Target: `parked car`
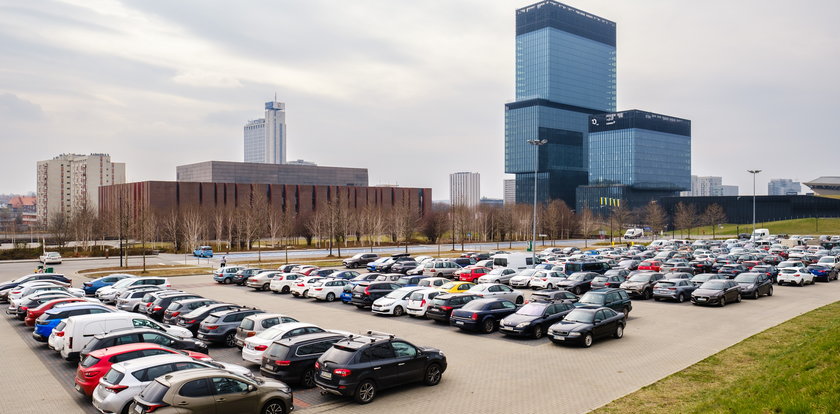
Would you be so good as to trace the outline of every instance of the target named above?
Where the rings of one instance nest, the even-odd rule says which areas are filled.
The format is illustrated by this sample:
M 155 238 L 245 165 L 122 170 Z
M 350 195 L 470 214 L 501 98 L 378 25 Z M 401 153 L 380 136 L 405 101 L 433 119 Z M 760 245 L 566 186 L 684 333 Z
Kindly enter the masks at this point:
M 209 353 L 207 343 L 191 337 L 187 338 L 180 337 L 165 333 L 152 328 L 130 328 L 128 329 L 119 329 L 106 333 L 104 333 L 93 336 L 80 352 L 80 359 L 84 360 L 84 358 L 92 352 L 98 350 L 121 345 L 136 343 L 152 343 L 175 349 L 185 350 L 199 352 L 205 354 Z
M 590 285 L 592 289 L 607 288 L 617 288 L 626 281 L 626 276 L 618 275 L 600 275 L 595 277 L 592 281 Z
M 729 302 L 741 302 L 741 295 L 738 283 L 733 280 L 709 280 L 701 285 L 692 293 L 691 302 L 696 305 L 710 305 L 714 304 L 723 307 Z
M 245 317 L 240 324 L 236 331 L 235 341 L 235 345 L 240 348 L 243 348 L 245 339 L 253 336 L 271 327 L 281 323 L 285 323 L 298 322 L 298 320 L 287 315 L 272 313 L 259 313 Z
M 576 342 L 588 348 L 593 344 L 594 340 L 610 336 L 619 339 L 623 337 L 626 319 L 624 314 L 605 307 L 581 307 L 570 312 L 559 322 L 549 327 L 548 336 L 554 344 Z
M 742 264 L 727 264 L 722 266 L 721 266 L 717 273 L 722 275 L 729 279 L 734 279 L 734 277 L 741 273 L 748 272 L 747 268 Z
M 257 309 L 249 309 L 233 309 L 210 313 L 210 315 L 203 320 L 199 326 L 196 337 L 201 340 L 212 343 L 217 343 L 232 347 L 236 345 L 235 337 L 237 330 L 245 317 L 257 314 L 264 313 L 264 311 Z
M 285 294 L 291 292 L 291 288 L 296 284 L 299 278 L 305 277 L 304 275 L 296 273 L 276 273 L 270 278 L 266 277 L 265 279 L 270 281 L 269 288 L 274 294 L 280 293 Z
M 530 287 L 533 289 L 551 289 L 558 285 L 569 277 L 565 274 L 559 271 L 547 270 L 549 271 L 539 272 L 533 276 L 530 283 Z
M 406 274 L 406 272 L 419 266 L 420 265 L 417 261 L 413 260 L 406 260 L 402 261 L 398 261 L 391 266 L 389 270 L 390 272 Z
M 444 293 L 437 296 L 432 300 L 431 304 L 427 309 L 425 315 L 428 318 L 438 322 L 449 322 L 453 310 L 459 309 L 472 300 L 480 298 L 479 296 L 472 294 L 465 293 L 449 294 Z
M 402 316 L 405 312 L 411 294 L 415 291 L 423 289 L 418 287 L 401 287 L 373 301 L 371 308 L 372 312 L 376 314 L 381 314 L 397 316 Z
M 836 268 L 832 266 L 823 264 L 811 264 L 805 268 L 814 275 L 814 279 L 827 282 L 838 279 L 838 273 Z
M 327 332 L 306 334 L 274 341 L 263 354 L 260 366 L 261 373 L 267 376 L 277 378 L 285 382 L 297 383 L 306 388 L 311 388 L 315 386 L 316 371 L 314 365 L 318 358 L 338 341 L 347 338 L 343 335 Z
M 697 287 L 690 279 L 663 279 L 656 283 L 653 288 L 653 298 L 657 301 L 665 299 L 674 300 L 680 303 L 690 299 L 693 292 Z
M 607 307 L 628 316 L 632 308 L 632 303 L 629 295 L 624 290 L 615 288 L 601 288 L 603 289 L 592 290 L 581 296 L 578 301 L 573 304 L 577 307 Z
M 163 320 L 164 323 L 177 324 L 178 320 L 181 315 L 186 315 L 194 310 L 204 306 L 220 303 L 221 302 L 211 299 L 203 298 L 199 298 L 181 299 L 171 302 L 167 307 L 164 313 Z
M 62 264 L 62 259 L 61 255 L 57 252 L 46 252 L 39 257 L 39 261 L 45 265 L 50 264 Z
M 773 283 L 776 283 L 778 272 L 777 268 L 773 265 L 768 264 L 766 265 L 761 265 L 753 267 L 752 272 L 757 273 L 764 273 L 770 278 Z
M 392 273 L 392 266 L 397 263 L 403 261 L 414 261 L 408 254 L 395 254 L 390 257 L 385 259 L 384 261 L 378 262 L 375 264 L 372 263 L 368 265 L 368 270 L 375 272 L 388 273 Z
M 243 268 L 235 273 L 233 276 L 233 282 L 238 285 L 242 286 L 246 284 L 249 278 L 258 274 L 262 272 L 266 271 L 266 269 L 256 268 Z
M 62 274 L 37 273 L 35 274 L 26 275 L 19 278 L 0 283 L 0 302 L 8 302 L 8 295 L 18 286 L 24 283 L 32 281 L 48 281 L 52 280 L 58 283 L 70 286 L 71 280 L 67 278 Z
M 291 294 L 295 297 L 307 298 L 309 291 L 315 284 L 317 282 L 324 280 L 325 278 L 317 276 L 305 276 L 305 277 L 297 279 L 297 283 L 294 284 L 291 289 Z
M 75 303 L 91 303 L 87 300 L 82 298 L 72 297 L 62 297 L 44 301 L 35 307 L 24 306 L 24 310 L 22 306 L 25 316 L 24 321 L 26 326 L 34 326 L 36 321 L 41 315 L 57 306 L 59 307 L 65 305 Z
M 546 289 L 537 291 L 531 294 L 529 302 L 546 301 L 560 301 L 572 303 L 576 302 L 580 299 L 578 296 L 564 289 Z
M 264 353 L 272 342 L 283 339 L 306 334 L 327 332 L 325 330 L 313 324 L 296 322 L 278 324 L 271 327 L 250 338 L 245 339 L 241 354 L 243 359 L 253 363 L 260 364 Z
M 517 273 L 514 269 L 508 268 L 495 268 L 486 274 L 478 278 L 477 283 L 500 283 L 509 284 L 509 280 Z
M 455 272 L 455 276 L 457 280 L 471 282 L 475 283 L 478 278 L 485 275 L 491 271 L 491 269 L 486 267 L 474 266 L 468 266 L 470 267 L 463 268 Z
M 82 287 L 86 295 L 94 295 L 97 290 L 103 287 L 112 285 L 118 281 L 127 278 L 136 276 L 128 274 L 111 274 L 111 275 L 100 277 L 93 280 L 82 283 Z
M 248 278 L 245 285 L 256 290 L 268 291 L 274 278 L 283 273 L 276 271 L 264 271 Z
M 312 287 L 309 293 L 309 296 L 318 300 L 323 300 L 329 302 L 331 302 L 340 296 L 344 288 L 349 282 L 343 279 L 326 279 L 318 282 Z
M 315 378 L 316 385 L 324 391 L 341 396 L 352 396 L 359 403 L 365 404 L 372 401 L 380 389 L 416 382 L 422 382 L 427 385 L 437 385 L 447 367 L 446 357 L 440 350 L 428 347 L 418 347 L 404 340 L 391 336 L 354 337 L 336 343 L 319 358 L 315 365 L 318 374 Z M 398 371 L 389 371 L 387 367 L 399 367 Z M 392 373 L 398 372 L 399 376 Z
M 452 278 L 455 272 L 462 267 L 452 261 L 431 261 L 423 264 L 422 275 L 426 276 L 443 277 Z
M 786 284 L 802 286 L 809 284 L 814 284 L 814 275 L 804 267 L 799 268 L 793 267 L 780 268 L 777 278 L 777 283 L 781 286 Z
M 422 276 L 417 275 L 413 276 L 404 276 L 399 278 L 396 283 L 402 287 L 410 287 L 419 286 L 420 281 L 425 278 Z
M 531 281 L 546 271 L 537 269 L 525 269 L 520 271 L 515 275 L 509 278 L 508 284 L 512 287 L 517 288 L 526 288 L 530 287 Z
M 146 305 L 142 300 L 147 293 L 164 290 L 158 286 L 145 286 L 139 288 L 127 290 L 118 296 L 115 302 L 115 307 L 120 310 L 131 312 L 139 312 L 140 305 Z
M 425 317 L 427 310 L 431 304 L 432 300 L 439 295 L 444 294 L 439 289 L 431 288 L 422 288 L 411 293 L 406 308 L 406 313 L 412 317 Z
M 352 297 L 350 303 L 360 309 L 372 306 L 373 302 L 377 299 L 384 296 L 393 291 L 401 287 L 395 283 L 387 282 L 361 282 L 352 289 Z
M 178 317 L 177 321 L 177 325 L 189 330 L 194 335 L 196 335 L 202 321 L 212 313 L 226 310 L 242 308 L 240 305 L 225 303 L 212 303 L 195 309 Z
M 590 272 L 577 272 L 571 274 L 568 278 L 558 283 L 557 287 L 568 290 L 578 295 L 590 290 L 592 280 L 600 273 Z
M 343 265 L 347 268 L 355 269 L 356 268 L 365 266 L 369 263 L 379 259 L 379 255 L 374 253 L 359 253 L 355 255 L 342 261 Z
M 632 259 L 628 259 L 626 260 L 622 260 L 618 262 L 617 267 L 625 269 L 629 271 L 637 270 L 639 265 L 642 261 Z
M 163 277 L 153 277 L 146 277 L 126 278 L 116 282 L 112 285 L 103 287 L 97 290 L 95 294 L 98 299 L 105 303 L 114 303 L 119 295 L 123 292 L 135 286 L 159 286 L 165 289 L 171 289 L 171 284 L 167 278 Z
M 495 283 L 483 283 L 471 287 L 467 292 L 468 293 L 474 294 L 483 298 L 499 298 L 508 300 L 518 305 L 523 304 L 524 302 L 524 296 L 520 293 L 506 285 Z
M 725 279 L 725 276 L 715 273 L 705 273 L 699 274 L 694 276 L 690 279 L 691 283 L 698 287 L 707 281 L 712 280 L 716 280 Z
M 438 288 L 449 282 L 449 280 L 445 278 L 439 277 L 423 277 L 417 284 L 418 287 L 431 288 Z
M 200 247 L 196 249 L 192 252 L 194 257 L 205 258 L 212 258 L 213 256 L 213 251 L 211 246 L 200 246 Z
M 245 413 L 259 412 L 268 413 L 288 413 L 294 409 L 292 391 L 286 384 L 268 379 L 254 379 L 217 369 L 195 369 L 175 372 L 155 379 L 135 398 L 130 411 L 139 414 L 154 412 L 160 414 L 204 414 L 209 412 L 226 413 L 240 412 Z M 191 395 L 186 400 L 183 395 Z
M 575 308 L 574 304 L 563 302 L 532 302 L 521 307 L 513 314 L 502 319 L 499 324 L 499 331 L 505 335 L 514 336 L 529 336 L 535 339 L 539 339 L 545 335 L 549 327 L 560 320 Z
M 465 292 L 472 288 L 475 284 L 468 282 L 455 281 L 457 282 L 449 282 L 442 285 L 438 288 L 441 290 L 448 293 L 460 293 Z
M 165 295 L 161 295 L 156 298 L 152 304 L 146 307 L 146 314 L 153 319 L 160 321 L 163 320 L 165 313 L 173 302 L 190 299 L 197 299 L 202 297 L 200 295 L 187 293 L 174 293 L 176 294 Z M 170 317 L 170 324 L 171 320 L 171 314 Z
M 637 270 L 645 270 L 657 272 L 660 271 L 662 263 L 661 261 L 653 260 L 646 260 L 641 262 L 637 268 Z
M 659 281 L 665 279 L 665 275 L 663 273 L 655 272 L 639 272 L 632 275 L 624 282 L 620 286 L 620 288 L 626 291 L 630 296 L 639 297 L 645 300 L 647 300 L 653 297 L 653 286 Z
M 773 281 L 763 273 L 750 273 L 742 273 L 735 277 L 734 281 L 738 283 L 742 297 L 757 299 L 762 295 L 773 296 Z
M 516 312 L 517 306 L 512 302 L 506 299 L 498 298 L 481 298 L 469 302 L 459 309 L 452 311 L 450 319 L 450 325 L 466 330 L 479 331 L 486 333 L 490 333 L 497 329 L 499 321 L 505 317 Z

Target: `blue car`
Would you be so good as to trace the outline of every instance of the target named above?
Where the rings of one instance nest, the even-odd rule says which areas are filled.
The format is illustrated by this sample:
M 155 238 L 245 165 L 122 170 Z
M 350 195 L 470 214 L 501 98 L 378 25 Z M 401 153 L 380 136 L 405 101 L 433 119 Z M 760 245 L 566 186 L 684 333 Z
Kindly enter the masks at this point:
M 53 328 L 66 318 L 72 316 L 102 313 L 107 313 L 114 312 L 114 310 L 103 305 L 95 303 L 86 303 L 82 304 L 76 304 L 59 306 L 49 310 L 36 320 L 35 329 L 33 333 L 33 338 L 42 342 L 46 341 L 52 332 Z
M 128 274 L 113 274 L 111 275 L 102 277 L 83 283 L 83 289 L 86 295 L 90 296 L 94 295 L 96 291 L 103 287 L 112 285 L 118 281 L 130 277 L 136 277 Z
M 213 251 L 211 246 L 200 246 L 199 248 L 194 250 L 194 253 L 193 253 L 195 257 L 204 258 L 212 258 L 213 256 Z

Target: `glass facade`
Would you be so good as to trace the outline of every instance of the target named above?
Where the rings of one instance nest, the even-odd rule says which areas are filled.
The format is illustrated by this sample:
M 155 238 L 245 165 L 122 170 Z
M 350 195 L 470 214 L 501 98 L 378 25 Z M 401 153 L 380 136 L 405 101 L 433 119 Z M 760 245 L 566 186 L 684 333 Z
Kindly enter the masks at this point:
M 588 179 L 588 125 L 589 115 L 616 110 L 616 72 L 615 23 L 553 1 L 543 1 L 516 11 L 517 32 L 516 43 L 516 102 L 506 104 L 505 121 L 505 172 L 516 174 L 516 203 L 530 203 L 533 199 L 533 182 L 535 167 L 538 171 L 538 201 L 560 198 L 570 205 L 575 205 L 575 187 L 586 184 Z M 529 145 L 527 140 L 548 140 L 540 147 Z

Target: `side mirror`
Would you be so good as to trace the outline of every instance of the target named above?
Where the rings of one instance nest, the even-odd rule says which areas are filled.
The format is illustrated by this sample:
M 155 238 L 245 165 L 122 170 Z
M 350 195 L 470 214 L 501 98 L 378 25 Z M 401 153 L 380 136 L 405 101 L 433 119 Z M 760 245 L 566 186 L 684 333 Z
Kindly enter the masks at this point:
M 248 393 L 256 391 L 256 387 L 254 385 L 250 384 L 249 383 L 247 390 Z

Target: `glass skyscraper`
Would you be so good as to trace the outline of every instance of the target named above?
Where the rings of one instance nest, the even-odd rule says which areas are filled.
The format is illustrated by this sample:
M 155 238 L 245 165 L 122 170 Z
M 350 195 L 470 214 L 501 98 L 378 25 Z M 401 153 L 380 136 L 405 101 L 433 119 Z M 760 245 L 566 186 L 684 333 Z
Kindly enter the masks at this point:
M 575 205 L 575 188 L 588 182 L 588 124 L 590 115 L 616 111 L 616 26 L 613 22 L 555 1 L 547 0 L 516 10 L 516 101 L 505 105 L 505 173 L 516 174 L 516 202 L 525 203 L 532 201 L 535 166 L 538 171 L 538 200 L 562 199 L 570 206 Z M 547 140 L 546 144 L 538 147 L 528 144 L 527 140 Z

